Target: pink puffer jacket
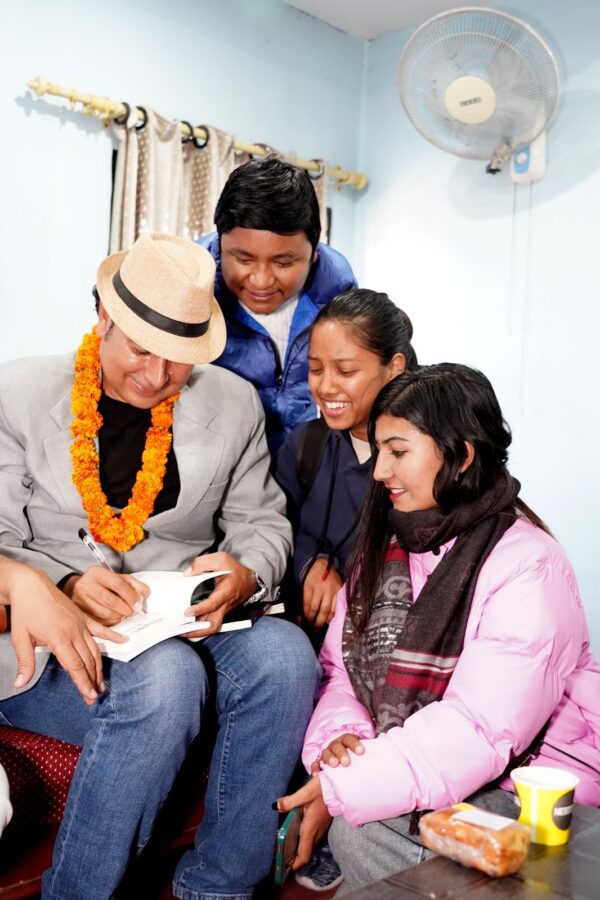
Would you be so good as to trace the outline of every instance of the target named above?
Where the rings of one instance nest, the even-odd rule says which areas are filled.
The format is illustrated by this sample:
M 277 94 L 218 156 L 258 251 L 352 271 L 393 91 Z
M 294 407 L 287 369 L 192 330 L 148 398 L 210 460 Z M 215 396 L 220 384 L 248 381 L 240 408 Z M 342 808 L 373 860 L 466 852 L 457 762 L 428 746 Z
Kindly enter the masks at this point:
M 306 735 L 303 758 L 307 770 L 330 740 L 347 731 L 364 737 L 365 755 L 352 755 L 350 767 L 322 767 L 321 780 L 323 795 L 332 816 L 342 815 L 353 825 L 400 815 L 416 809 L 435 809 L 461 800 L 501 775 L 512 756 L 523 752 L 552 715 L 536 765 L 552 765 L 573 770 L 581 779 L 575 795 L 579 802 L 600 806 L 600 668 L 590 653 L 588 628 L 572 569 L 560 545 L 542 531 L 521 518 L 504 534 L 481 569 L 468 622 L 464 647 L 443 699 L 416 711 L 403 725 L 376 736 L 371 716 L 354 694 L 341 657 L 341 632 L 346 609 L 345 589 L 340 590 L 336 612 L 328 631 L 320 658 L 325 671 L 321 694 Z M 415 601 L 430 574 L 453 544 L 449 542 L 436 557 L 432 552 L 408 555 Z M 501 786 L 511 788 L 510 779 Z

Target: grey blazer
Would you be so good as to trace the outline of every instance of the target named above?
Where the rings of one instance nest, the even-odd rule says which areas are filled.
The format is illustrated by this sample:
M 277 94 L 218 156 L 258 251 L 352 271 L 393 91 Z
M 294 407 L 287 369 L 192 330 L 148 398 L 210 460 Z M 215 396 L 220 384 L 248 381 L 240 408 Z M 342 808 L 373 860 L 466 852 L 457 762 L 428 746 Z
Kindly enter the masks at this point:
M 284 515 L 284 496 L 269 473 L 270 459 L 264 434 L 264 413 L 258 396 L 251 384 L 219 366 L 196 366 L 174 409 L 173 435 L 181 485 L 177 506 L 147 519 L 145 540 L 124 554 L 103 545 L 102 550 L 114 571 L 129 573 L 146 569 L 180 570 L 188 566 L 195 557 L 213 546 L 220 530 L 218 549 L 231 553 L 240 562 L 258 572 L 270 589 L 281 581 L 291 543 L 291 529 Z M 80 496 L 71 481 L 70 438 L 73 354 L 32 358 L 0 364 L 0 553 L 43 569 L 55 583 L 71 572 L 83 573 L 94 561 L 78 537 L 78 529 L 88 527 Z M 9 635 L 0 636 L 0 699 L 12 695 L 16 666 Z

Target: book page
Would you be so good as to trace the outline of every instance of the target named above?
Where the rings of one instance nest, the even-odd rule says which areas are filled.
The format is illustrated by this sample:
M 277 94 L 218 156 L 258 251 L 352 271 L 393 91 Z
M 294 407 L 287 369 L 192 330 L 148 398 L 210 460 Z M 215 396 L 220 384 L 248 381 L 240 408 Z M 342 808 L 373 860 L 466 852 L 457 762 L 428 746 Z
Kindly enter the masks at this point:
M 209 628 L 211 623 L 198 621 L 193 617 L 185 616 L 184 611 L 190 606 L 193 593 L 199 585 L 221 575 L 228 574 L 230 570 L 221 570 L 186 576 L 182 572 L 146 571 L 133 573 L 136 578 L 148 585 L 150 593 L 145 602 L 145 610 L 126 619 L 111 628 L 117 632 L 128 637 L 127 643 L 121 644 L 99 638 L 95 638 L 102 653 L 114 659 L 129 661 L 145 650 L 166 639 L 187 633 Z
M 159 571 L 144 571 L 132 573 L 134 577 L 148 585 L 150 589 L 150 594 L 145 602 L 145 612 L 149 613 L 167 616 L 182 613 L 191 605 L 193 595 L 197 587 L 203 583 L 223 575 L 230 574 L 230 570 L 219 570 L 193 575 L 185 575 L 181 572 Z

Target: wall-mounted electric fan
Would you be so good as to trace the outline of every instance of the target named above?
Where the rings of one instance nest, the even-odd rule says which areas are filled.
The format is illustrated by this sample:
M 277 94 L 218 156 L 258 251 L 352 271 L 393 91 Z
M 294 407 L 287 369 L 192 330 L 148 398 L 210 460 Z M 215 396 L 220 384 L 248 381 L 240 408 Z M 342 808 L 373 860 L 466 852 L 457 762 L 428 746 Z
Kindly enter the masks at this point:
M 489 160 L 488 171 L 495 172 L 513 155 L 513 176 L 523 174 L 523 181 L 538 180 L 545 168 L 545 131 L 555 111 L 559 88 L 558 70 L 553 54 L 545 42 L 526 22 L 506 13 L 479 7 L 462 7 L 433 17 L 417 29 L 406 44 L 399 63 L 398 84 L 401 100 L 412 123 L 427 139 L 440 148 L 464 158 Z

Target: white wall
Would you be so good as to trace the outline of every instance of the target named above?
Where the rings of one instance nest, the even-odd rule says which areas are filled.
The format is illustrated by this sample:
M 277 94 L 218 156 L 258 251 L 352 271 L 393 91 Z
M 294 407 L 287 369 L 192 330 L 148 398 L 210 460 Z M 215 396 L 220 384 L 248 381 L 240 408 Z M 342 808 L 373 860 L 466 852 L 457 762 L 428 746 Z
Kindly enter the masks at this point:
M 458 361 L 478 366 L 491 378 L 514 434 L 510 468 L 522 483 L 522 496 L 548 523 L 567 550 L 576 569 L 596 648 L 600 652 L 600 488 L 598 454 L 600 446 L 597 346 L 600 331 L 598 221 L 600 202 L 600 3 L 593 0 L 522 0 L 498 6 L 529 20 L 557 48 L 563 83 L 561 106 L 548 136 L 548 170 L 545 178 L 531 189 L 519 187 L 515 197 L 508 170 L 495 177 L 485 174 L 485 163 L 462 160 L 441 152 L 419 135 L 405 115 L 396 92 L 396 66 L 410 29 L 369 43 L 365 79 L 365 107 L 359 163 L 371 178 L 357 221 L 355 263 L 365 285 L 387 291 L 412 317 L 421 362 Z
M 2 219 L 0 227 L 0 360 L 30 354 L 60 352 L 73 348 L 92 321 L 91 289 L 98 264 L 108 251 L 112 139 L 99 122 L 72 111 L 62 98 L 34 98 L 25 83 L 38 74 L 61 85 L 152 107 L 168 117 L 186 118 L 196 124 L 206 122 L 236 134 L 242 140 L 261 141 L 308 158 L 319 157 L 355 170 L 364 43 L 318 22 L 276 0 L 92 0 L 11 1 L 3 4 L 0 28 L 0 161 L 2 169 Z M 347 189 L 337 192 L 332 187 L 333 241 L 343 251 L 352 252 L 355 193 Z

